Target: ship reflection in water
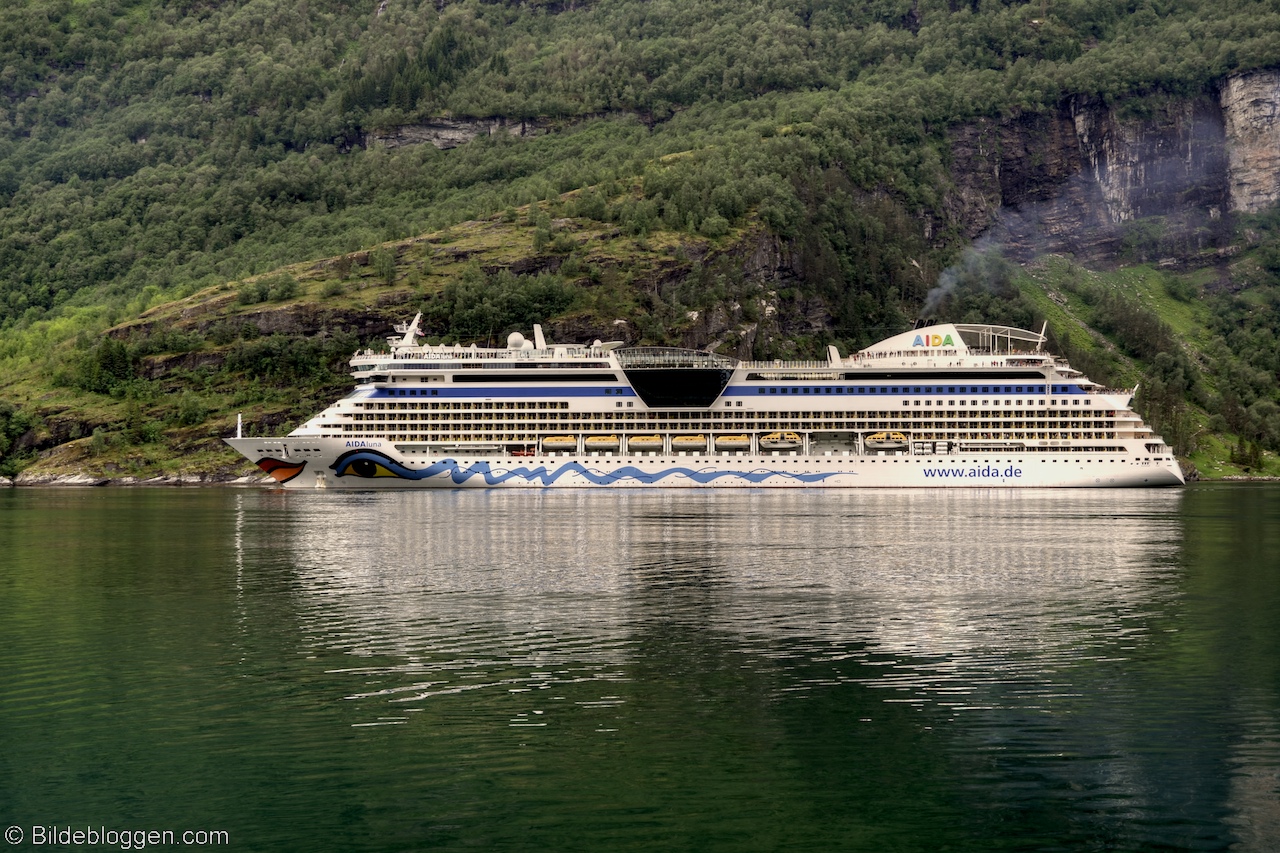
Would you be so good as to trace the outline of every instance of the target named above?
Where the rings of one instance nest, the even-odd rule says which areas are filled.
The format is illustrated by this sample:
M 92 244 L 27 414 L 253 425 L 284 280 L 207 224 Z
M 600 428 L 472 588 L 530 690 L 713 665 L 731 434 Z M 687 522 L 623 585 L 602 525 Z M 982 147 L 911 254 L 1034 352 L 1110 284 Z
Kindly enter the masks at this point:
M 843 649 L 867 657 L 901 659 L 877 674 L 875 685 L 916 690 L 924 702 L 938 689 L 953 694 L 966 671 L 974 672 L 973 690 L 1041 672 L 1049 684 L 1063 665 L 1122 654 L 1151 631 L 1144 619 L 1177 592 L 1168 582 L 1180 548 L 1179 491 L 1124 494 L 995 491 L 796 494 L 768 491 L 747 494 L 581 492 L 312 496 L 291 502 L 289 547 L 308 596 L 315 629 L 347 644 L 350 651 L 421 653 L 423 641 L 455 634 L 559 638 L 603 643 L 618 651 L 653 618 L 722 636 L 735 635 L 749 647 L 786 657 Z
M 288 519 L 280 541 L 297 576 L 297 610 L 307 643 L 329 657 L 356 726 L 442 727 L 463 718 L 475 753 L 512 747 L 499 732 L 524 727 L 575 741 L 574 755 L 594 738 L 609 738 L 609 748 L 663 755 L 672 732 L 693 728 L 695 742 L 680 761 L 699 762 L 697 742 L 744 738 L 771 760 L 799 764 L 791 785 L 834 785 L 832 797 L 916 796 L 922 779 L 947 780 L 947 794 L 995 825 L 1039 815 L 1022 831 L 1091 838 L 1124 848 L 1166 844 L 1217 849 L 1277 827 L 1273 795 L 1277 756 L 1275 719 L 1243 712 L 1231 732 L 1214 728 L 1238 697 L 1225 696 L 1188 635 L 1184 491 L 1064 491 L 688 492 L 585 490 L 262 495 Z M 847 781 L 855 767 L 868 781 Z

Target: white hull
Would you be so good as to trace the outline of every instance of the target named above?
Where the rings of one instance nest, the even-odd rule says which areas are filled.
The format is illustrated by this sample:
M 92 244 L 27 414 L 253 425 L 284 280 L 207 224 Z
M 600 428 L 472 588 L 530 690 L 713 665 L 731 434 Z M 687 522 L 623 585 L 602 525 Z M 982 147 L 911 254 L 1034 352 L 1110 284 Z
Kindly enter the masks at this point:
M 1076 453 L 963 453 L 948 455 L 804 456 L 796 452 L 749 454 L 740 452 L 676 455 L 539 454 L 531 457 L 442 456 L 414 459 L 401 454 L 386 442 L 355 442 L 327 439 L 239 438 L 226 441 L 250 459 L 273 459 L 282 464 L 272 475 L 286 489 L 483 488 L 775 488 L 947 488 L 1142 487 L 1183 485 L 1184 481 L 1177 464 L 1161 460 L 1080 458 Z

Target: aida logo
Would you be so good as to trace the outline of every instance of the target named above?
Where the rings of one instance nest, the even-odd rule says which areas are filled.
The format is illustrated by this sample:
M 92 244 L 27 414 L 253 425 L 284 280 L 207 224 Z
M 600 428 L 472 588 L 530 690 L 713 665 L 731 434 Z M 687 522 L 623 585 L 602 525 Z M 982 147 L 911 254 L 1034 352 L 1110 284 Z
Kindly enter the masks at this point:
M 951 346 L 955 345 L 950 334 L 943 335 L 935 334 L 916 335 L 912 347 L 928 347 Z

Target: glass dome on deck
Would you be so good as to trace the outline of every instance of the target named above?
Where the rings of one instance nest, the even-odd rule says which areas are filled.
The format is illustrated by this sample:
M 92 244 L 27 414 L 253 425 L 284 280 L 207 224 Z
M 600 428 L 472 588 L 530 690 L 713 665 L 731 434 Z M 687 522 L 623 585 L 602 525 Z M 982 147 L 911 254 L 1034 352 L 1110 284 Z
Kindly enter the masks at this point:
M 1044 334 L 1012 327 L 982 324 L 954 324 L 954 327 L 971 350 L 999 354 L 1040 352 L 1047 338 Z

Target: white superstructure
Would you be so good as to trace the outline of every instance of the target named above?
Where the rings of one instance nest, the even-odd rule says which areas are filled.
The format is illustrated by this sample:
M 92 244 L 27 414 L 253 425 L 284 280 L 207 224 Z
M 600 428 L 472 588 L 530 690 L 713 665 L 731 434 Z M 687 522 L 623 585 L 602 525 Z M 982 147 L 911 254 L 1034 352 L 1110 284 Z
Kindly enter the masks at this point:
M 1170 448 L 1129 408 L 1133 392 L 1104 389 L 1043 349 L 1044 334 L 991 325 L 945 324 L 905 332 L 848 357 L 830 346 L 826 361 L 743 362 L 704 352 L 665 348 L 624 348 L 617 342 L 572 345 L 547 342 L 536 325 L 533 341 L 512 333 L 505 348 L 417 345 L 420 315 L 390 338 L 388 351 L 364 350 L 351 359 L 356 389 L 283 438 L 239 437 L 226 441 L 286 488 L 570 487 L 1102 487 L 1180 485 L 1185 480 Z

